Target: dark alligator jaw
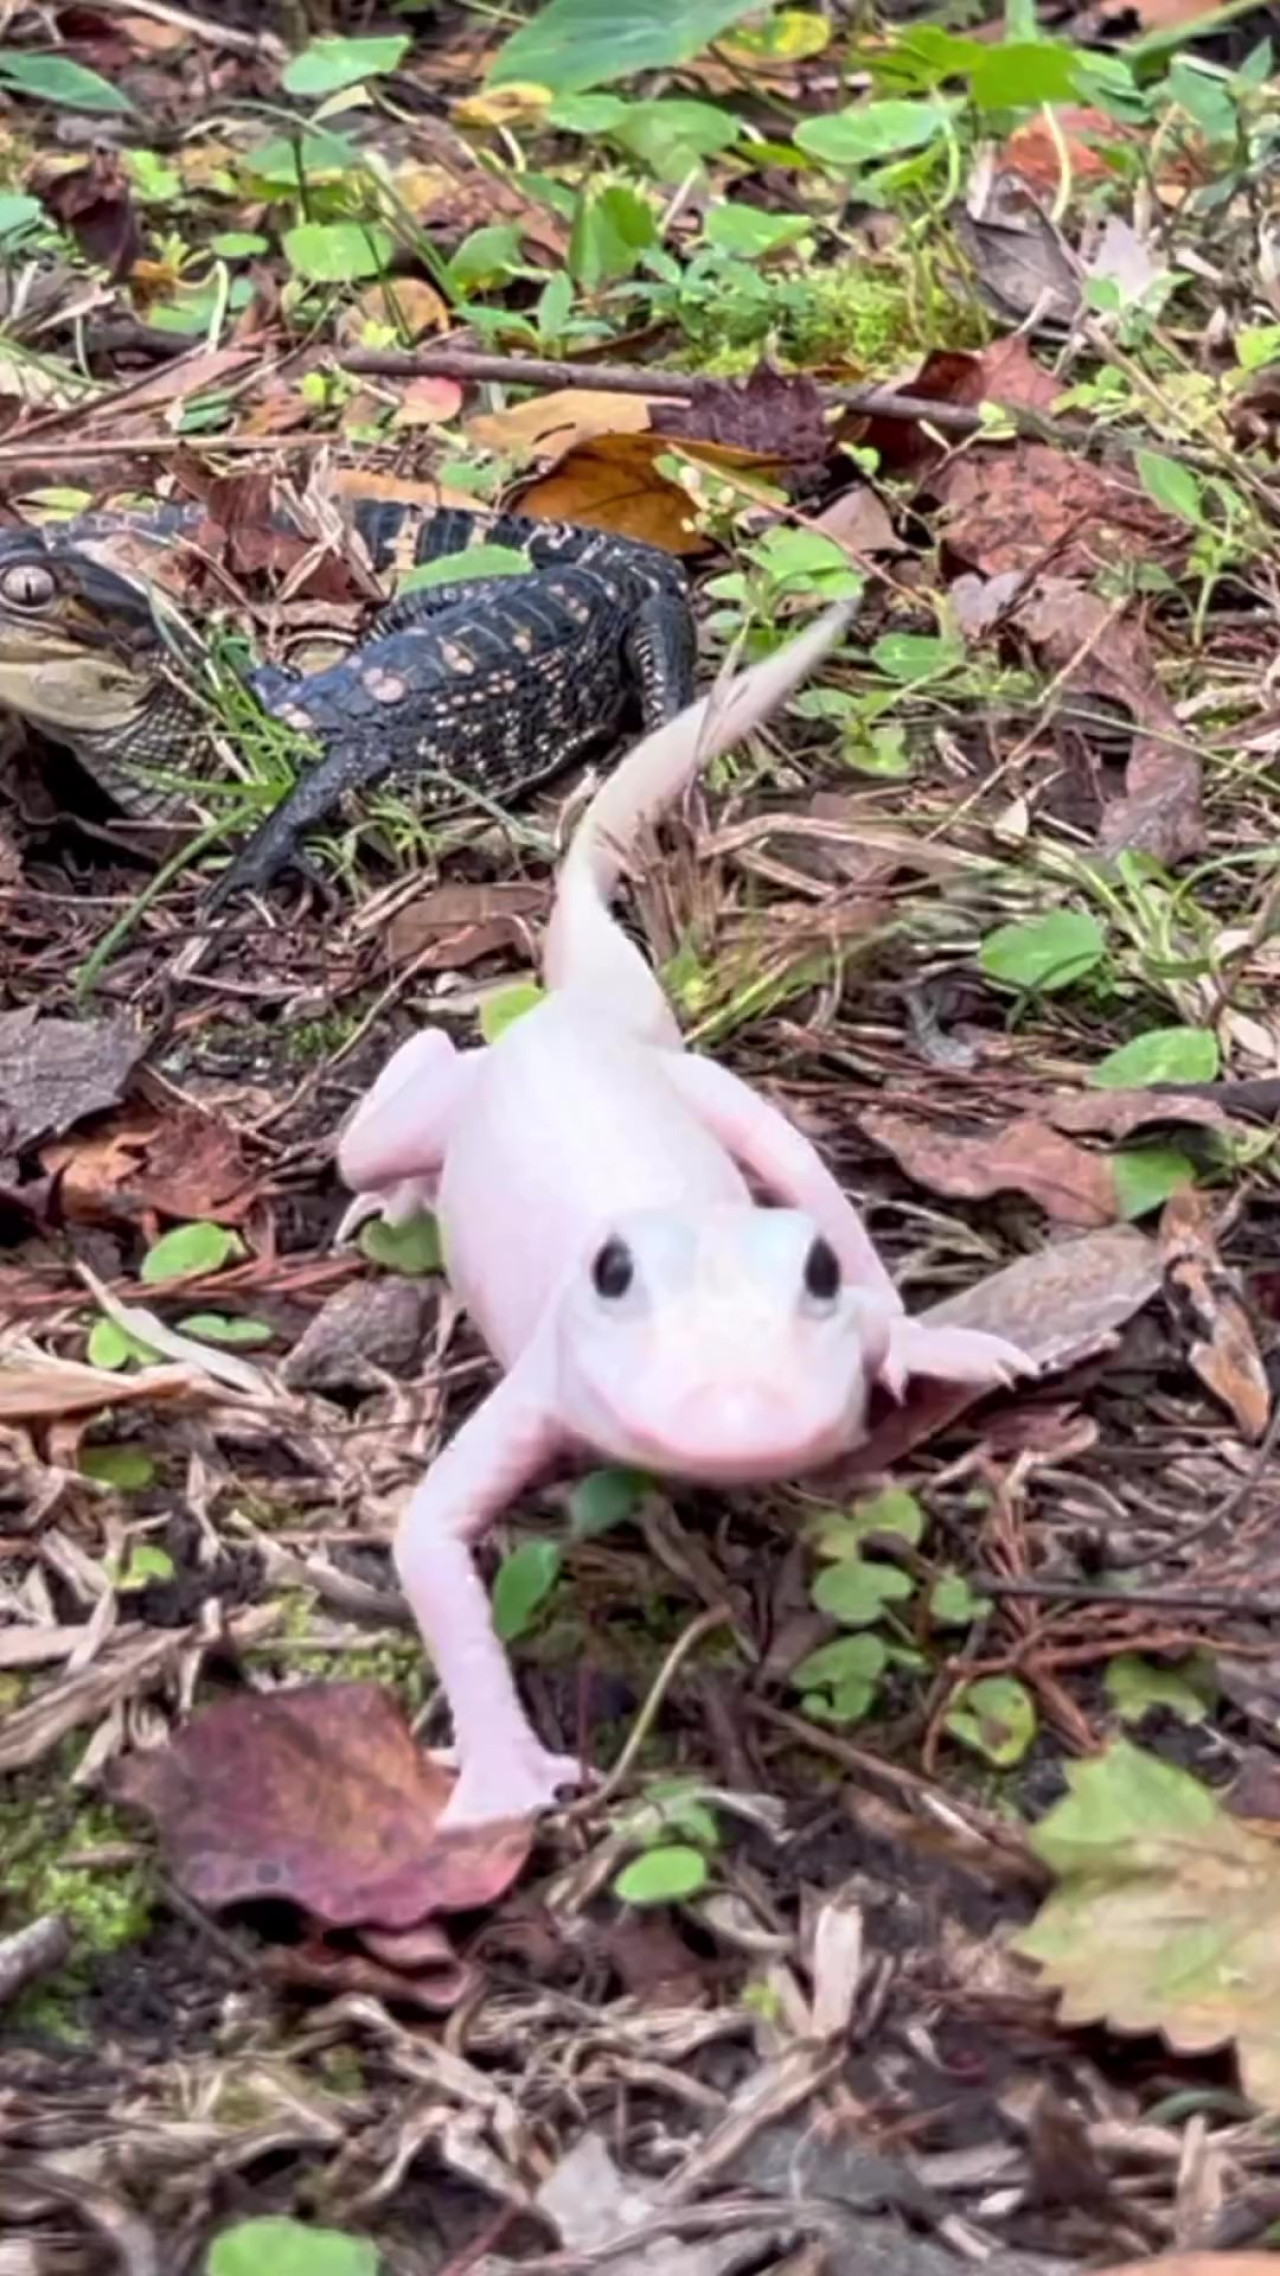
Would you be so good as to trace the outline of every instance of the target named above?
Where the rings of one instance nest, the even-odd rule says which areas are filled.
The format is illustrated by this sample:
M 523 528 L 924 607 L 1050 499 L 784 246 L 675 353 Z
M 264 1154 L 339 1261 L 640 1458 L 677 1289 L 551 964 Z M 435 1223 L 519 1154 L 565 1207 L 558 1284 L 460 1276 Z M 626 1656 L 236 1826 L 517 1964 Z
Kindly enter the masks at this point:
M 161 631 L 150 590 L 72 545 L 60 531 L 0 530 L 0 708 L 12 712 L 70 751 L 108 797 L 130 815 L 149 820 L 189 813 L 189 798 L 147 777 L 189 773 L 208 732 L 201 705 L 181 684 L 182 662 Z

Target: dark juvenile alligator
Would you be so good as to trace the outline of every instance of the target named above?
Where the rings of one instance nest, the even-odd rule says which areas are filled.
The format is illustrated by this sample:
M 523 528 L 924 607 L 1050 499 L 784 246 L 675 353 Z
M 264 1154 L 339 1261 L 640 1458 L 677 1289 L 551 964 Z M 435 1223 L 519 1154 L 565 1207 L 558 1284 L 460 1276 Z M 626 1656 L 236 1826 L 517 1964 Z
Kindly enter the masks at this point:
M 249 675 L 264 708 L 316 739 L 323 752 L 258 829 L 215 886 L 212 903 L 263 885 L 297 856 L 301 834 L 333 812 L 346 795 L 388 781 L 409 782 L 428 809 L 457 811 L 470 789 L 490 803 L 514 801 L 617 732 L 633 707 L 646 729 L 674 715 L 692 696 L 696 639 L 684 573 L 675 558 L 657 548 L 572 525 L 446 510 L 422 517 L 403 505 L 360 502 L 353 518 L 377 570 L 409 555 L 415 564 L 460 555 L 457 579 L 401 594 L 377 613 L 368 637 L 337 665 L 302 678 L 269 666 Z M 40 528 L 0 530 L 0 702 L 66 746 L 115 802 L 134 815 L 161 816 L 173 806 L 155 776 L 182 774 L 208 739 L 208 715 L 189 686 L 193 660 L 166 625 L 146 576 L 110 564 L 111 516 Z M 477 539 L 525 552 L 529 573 L 490 579 L 465 576 L 465 548 Z M 150 527 L 156 542 L 174 543 L 201 517 L 167 509 Z

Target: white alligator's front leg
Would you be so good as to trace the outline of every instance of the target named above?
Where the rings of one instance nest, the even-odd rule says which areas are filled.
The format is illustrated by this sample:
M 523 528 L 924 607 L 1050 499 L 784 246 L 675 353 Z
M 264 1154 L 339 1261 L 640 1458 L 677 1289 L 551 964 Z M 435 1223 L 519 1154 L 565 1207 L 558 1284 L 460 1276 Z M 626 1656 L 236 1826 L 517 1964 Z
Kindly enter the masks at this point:
M 452 1710 L 459 1778 L 440 1822 L 446 1828 L 489 1820 L 525 1817 L 551 1806 L 562 1787 L 582 1785 L 583 1775 L 576 1758 L 548 1751 L 538 1739 L 520 1702 L 506 1655 L 493 1627 L 488 1598 L 473 1562 L 470 1545 L 518 1491 L 546 1467 L 564 1441 L 539 1385 L 539 1364 L 532 1355 L 504 1379 L 440 1455 L 411 1499 L 396 1542 L 399 1575 Z
M 1009 1341 L 980 1331 L 935 1326 L 910 1318 L 854 1207 L 806 1137 L 782 1113 L 726 1069 L 695 1055 L 663 1054 L 662 1067 L 730 1153 L 776 1198 L 808 1214 L 835 1250 L 847 1283 L 864 1290 L 882 1310 L 888 1331 L 888 1350 L 875 1372 L 894 1397 L 901 1398 L 911 1375 L 922 1375 L 991 1388 L 1038 1374 L 1037 1365 Z
M 355 1109 L 338 1143 L 339 1172 L 355 1195 L 338 1228 L 337 1241 L 345 1241 L 369 1216 L 379 1215 L 395 1226 L 423 1210 L 434 1209 L 438 1176 L 458 1107 L 481 1053 L 460 1054 L 444 1031 L 430 1028 L 410 1038 L 393 1055 Z
M 902 1312 L 901 1300 L 854 1207 L 805 1135 L 783 1113 L 726 1068 L 698 1055 L 663 1053 L 661 1065 L 688 1103 L 729 1152 L 775 1199 L 810 1216 L 838 1256 L 846 1280 L 882 1300 L 892 1312 Z

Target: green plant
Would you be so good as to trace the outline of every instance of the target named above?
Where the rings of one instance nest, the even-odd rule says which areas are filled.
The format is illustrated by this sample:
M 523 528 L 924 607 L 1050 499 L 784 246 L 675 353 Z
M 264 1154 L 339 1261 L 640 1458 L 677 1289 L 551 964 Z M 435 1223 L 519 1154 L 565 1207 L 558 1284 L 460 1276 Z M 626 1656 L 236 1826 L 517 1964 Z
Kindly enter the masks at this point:
M 721 1841 L 717 1819 L 703 1797 L 704 1789 L 694 1780 L 663 1780 L 651 1782 L 643 1801 L 630 1810 L 619 1827 L 620 1835 L 639 1852 L 614 1876 L 613 1891 L 622 1901 L 637 1907 L 687 1900 L 701 1893 L 709 1882 L 713 1857 Z

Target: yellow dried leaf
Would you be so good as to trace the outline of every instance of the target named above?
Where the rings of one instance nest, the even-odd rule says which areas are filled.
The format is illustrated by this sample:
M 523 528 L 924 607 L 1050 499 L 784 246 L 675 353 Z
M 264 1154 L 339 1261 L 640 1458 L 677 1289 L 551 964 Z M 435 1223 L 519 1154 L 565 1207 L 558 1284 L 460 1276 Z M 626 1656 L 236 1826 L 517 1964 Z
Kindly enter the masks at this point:
M 527 463 L 543 457 L 561 461 L 572 448 L 600 437 L 644 433 L 649 427 L 650 407 L 648 398 L 586 387 L 560 389 L 494 412 L 478 413 L 466 422 L 467 437 L 483 446 Z
M 463 100 L 454 107 L 453 116 L 460 125 L 485 128 L 533 124 L 539 121 L 553 99 L 551 90 L 534 83 L 513 82 Z

